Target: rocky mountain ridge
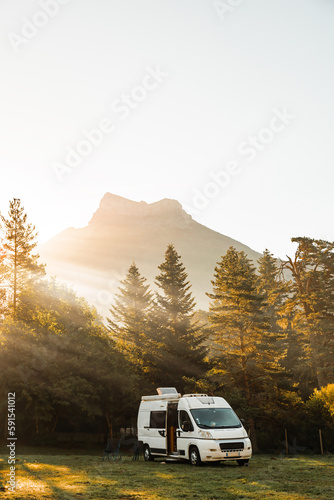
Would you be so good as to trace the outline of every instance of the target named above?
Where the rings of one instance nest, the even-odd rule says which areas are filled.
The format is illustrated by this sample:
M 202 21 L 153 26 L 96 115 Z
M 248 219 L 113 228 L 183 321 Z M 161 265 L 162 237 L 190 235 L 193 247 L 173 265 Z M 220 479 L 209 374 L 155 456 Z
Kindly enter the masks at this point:
M 79 294 L 84 295 L 90 303 L 94 304 L 102 315 L 107 313 L 120 280 L 124 278 L 126 272 L 132 262 L 136 263 L 141 273 L 153 285 L 155 277 L 158 273 L 157 267 L 164 259 L 164 253 L 168 244 L 173 243 L 186 268 L 198 308 L 208 308 L 208 299 L 204 292 L 210 292 L 215 265 L 231 245 L 243 251 L 255 262 L 261 255 L 239 242 L 212 230 L 193 220 L 191 216 L 184 211 L 180 203 L 176 200 L 164 199 L 154 203 L 136 202 L 107 192 L 102 199 L 97 210 L 85 228 L 68 228 L 39 247 L 42 262 L 46 262 L 48 274 L 56 276 L 59 280 L 72 284 Z

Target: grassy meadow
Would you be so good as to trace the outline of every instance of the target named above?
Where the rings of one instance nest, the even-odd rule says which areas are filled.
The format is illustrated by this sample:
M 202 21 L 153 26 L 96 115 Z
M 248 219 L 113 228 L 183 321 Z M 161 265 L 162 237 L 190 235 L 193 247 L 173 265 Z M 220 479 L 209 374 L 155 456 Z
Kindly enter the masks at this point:
M 68 452 L 53 454 L 51 449 L 47 452 L 39 453 L 35 451 L 31 454 L 21 454 L 16 464 L 17 489 L 14 493 L 7 490 L 6 485 L 8 470 L 7 457 L 0 454 L 0 498 L 13 500 L 20 499 L 31 500 L 38 499 L 90 499 L 94 500 L 111 499 L 154 500 L 171 499 L 240 500 L 261 500 L 269 498 L 283 500 L 328 500 L 334 497 L 334 456 L 302 456 L 292 457 L 261 455 L 253 457 L 248 467 L 240 467 L 233 462 L 215 465 L 205 465 L 201 467 L 193 467 L 186 463 L 155 461 L 151 463 L 145 463 L 142 458 L 138 461 L 132 461 L 131 457 L 122 457 L 121 461 L 103 462 L 101 456 L 81 454 L 70 455 Z

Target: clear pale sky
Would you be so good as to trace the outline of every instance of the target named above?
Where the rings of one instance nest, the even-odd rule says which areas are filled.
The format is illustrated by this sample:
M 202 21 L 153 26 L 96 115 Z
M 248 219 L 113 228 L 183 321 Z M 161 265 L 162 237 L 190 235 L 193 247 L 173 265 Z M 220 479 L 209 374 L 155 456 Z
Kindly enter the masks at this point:
M 18 196 L 40 234 L 41 243 L 69 226 L 80 227 L 87 224 L 106 191 L 135 200 L 153 202 L 163 198 L 177 199 L 202 224 L 242 242 L 259 251 L 269 248 L 274 254 L 282 257 L 293 252 L 291 236 L 306 236 L 334 240 L 333 212 L 334 62 L 334 2 L 330 0 L 221 0 L 220 16 L 213 0 L 4 0 L 0 4 L 1 111 L 0 116 L 0 211 L 7 214 L 9 200 Z M 96 129 L 102 123 L 114 124 L 112 132 L 102 134 L 103 140 L 74 168 L 62 175 L 56 174 L 55 162 L 64 163 L 69 148 L 76 148 L 85 137 L 82 131 Z M 237 162 L 229 181 L 219 185 L 212 179 L 231 169 L 231 162 Z M 131 102 L 120 112 L 120 101 L 130 94 Z M 248 141 L 258 140 L 250 153 Z M 277 113 L 291 118 L 279 122 Z M 163 75 L 154 78 L 151 72 Z

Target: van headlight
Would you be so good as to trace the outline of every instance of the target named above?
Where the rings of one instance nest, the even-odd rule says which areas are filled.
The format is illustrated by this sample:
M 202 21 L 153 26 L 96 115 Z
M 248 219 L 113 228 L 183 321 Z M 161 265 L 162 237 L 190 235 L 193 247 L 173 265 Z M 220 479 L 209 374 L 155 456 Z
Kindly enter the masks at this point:
M 213 439 L 213 437 L 211 433 L 212 432 L 206 431 L 201 430 L 200 432 L 199 430 L 199 436 L 203 438 L 209 439 Z

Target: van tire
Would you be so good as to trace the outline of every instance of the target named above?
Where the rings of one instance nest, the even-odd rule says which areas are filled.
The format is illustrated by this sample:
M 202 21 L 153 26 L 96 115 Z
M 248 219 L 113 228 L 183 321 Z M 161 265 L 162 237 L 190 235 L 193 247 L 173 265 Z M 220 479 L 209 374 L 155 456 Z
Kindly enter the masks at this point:
M 249 459 L 241 459 L 237 460 L 238 465 L 241 466 L 248 465 Z
M 147 461 L 153 461 L 154 459 L 154 457 L 152 457 L 149 446 L 146 444 L 143 449 L 144 460 Z
M 189 460 L 191 465 L 196 466 L 200 466 L 201 464 L 201 459 L 200 454 L 197 447 L 195 446 L 191 446 L 189 450 Z

